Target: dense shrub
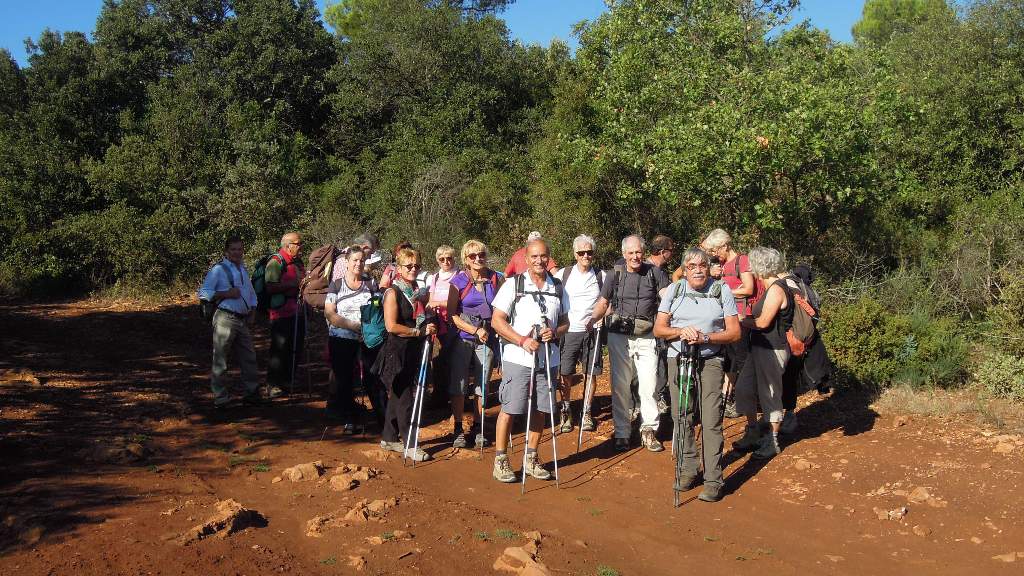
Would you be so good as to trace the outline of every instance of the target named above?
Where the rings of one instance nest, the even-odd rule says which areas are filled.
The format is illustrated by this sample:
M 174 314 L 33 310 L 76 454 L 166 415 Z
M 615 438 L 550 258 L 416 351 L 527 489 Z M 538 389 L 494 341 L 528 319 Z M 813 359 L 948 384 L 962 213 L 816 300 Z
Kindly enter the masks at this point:
M 1011 354 L 1000 352 L 991 352 L 983 357 L 974 370 L 974 379 L 982 388 L 994 396 L 1014 399 L 1020 401 L 1024 401 L 1024 358 Z

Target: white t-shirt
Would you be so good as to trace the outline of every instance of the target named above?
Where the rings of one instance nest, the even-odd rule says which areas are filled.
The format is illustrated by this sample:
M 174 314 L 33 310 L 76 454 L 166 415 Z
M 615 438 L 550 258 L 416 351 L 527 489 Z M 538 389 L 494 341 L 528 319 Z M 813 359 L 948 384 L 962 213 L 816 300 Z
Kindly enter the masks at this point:
M 520 297 L 516 305 L 516 314 L 512 327 L 518 334 L 527 335 L 535 324 L 547 325 L 553 329 L 557 327 L 559 316 L 568 313 L 568 297 L 559 302 L 557 290 L 551 281 L 551 277 L 546 278 L 543 287 L 537 288 L 528 272 L 524 278 L 523 287 L 524 295 Z M 501 286 L 492 303 L 492 307 L 509 314 L 516 295 L 516 277 L 512 276 Z M 503 361 L 529 367 L 532 363 L 531 354 L 517 345 L 505 342 L 503 346 Z M 561 363 L 556 339 L 550 343 L 551 357 L 551 366 L 557 366 Z M 543 366 L 543 345 L 538 352 L 537 366 Z M 542 314 L 538 300 L 543 301 L 546 308 L 546 314 Z
M 586 332 L 586 322 L 591 318 L 593 309 L 600 294 L 597 274 L 601 274 L 601 283 L 606 281 L 605 273 L 593 267 L 586 273 L 581 273 L 574 263 L 575 269 L 571 271 L 563 287 L 564 292 L 569 304 L 568 316 L 569 322 L 568 332 Z M 563 278 L 564 268 L 557 271 L 555 277 L 559 279 Z
M 349 287 L 346 279 L 343 278 L 332 284 L 332 289 L 336 287 L 338 292 L 329 292 L 326 297 L 325 304 L 335 303 L 337 313 L 347 320 L 357 323 L 361 321 L 361 307 L 367 303 L 372 297 L 370 282 L 364 280 L 359 288 L 354 290 Z M 329 333 L 331 337 L 343 338 L 357 340 L 361 340 L 361 335 L 354 331 L 334 326 L 328 322 Z

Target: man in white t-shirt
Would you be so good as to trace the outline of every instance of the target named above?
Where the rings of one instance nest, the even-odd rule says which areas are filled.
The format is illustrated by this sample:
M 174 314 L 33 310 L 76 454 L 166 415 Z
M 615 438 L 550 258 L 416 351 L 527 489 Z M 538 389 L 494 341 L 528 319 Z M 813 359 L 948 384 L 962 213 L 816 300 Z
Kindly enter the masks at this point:
M 559 345 L 561 356 L 560 370 L 562 403 L 559 431 L 565 433 L 572 431 L 573 425 L 570 409 L 571 390 L 577 364 L 583 365 L 584 378 L 590 376 L 591 362 L 597 353 L 592 375 L 601 375 L 602 365 L 597 329 L 594 325 L 592 313 L 605 279 L 605 273 L 593 267 L 595 246 L 594 238 L 586 235 L 579 235 L 573 241 L 573 250 L 577 264 L 559 270 L 556 275 L 562 282 L 564 295 L 569 307 L 568 314 L 569 326 Z M 587 411 L 582 416 L 581 425 L 584 431 L 594 431 L 594 422 Z M 582 405 L 588 406 L 585 397 Z
M 560 362 L 557 340 L 568 328 L 568 303 L 561 293 L 560 282 L 547 272 L 549 261 L 549 247 L 546 241 L 540 239 L 529 242 L 526 248 L 527 272 L 509 278 L 500 288 L 492 303 L 493 311 L 492 326 L 497 334 L 505 340 L 502 358 L 502 379 L 499 390 L 501 409 L 496 426 L 496 452 L 493 475 L 500 482 L 516 482 L 516 475 L 512 470 L 506 453 L 509 435 L 515 416 L 524 415 L 530 402 L 529 385 L 531 378 L 535 381 L 527 443 L 524 473 L 539 479 L 550 480 L 551 474 L 538 462 L 537 447 L 552 400 L 545 362 L 545 342 L 550 351 L 550 373 L 555 373 Z

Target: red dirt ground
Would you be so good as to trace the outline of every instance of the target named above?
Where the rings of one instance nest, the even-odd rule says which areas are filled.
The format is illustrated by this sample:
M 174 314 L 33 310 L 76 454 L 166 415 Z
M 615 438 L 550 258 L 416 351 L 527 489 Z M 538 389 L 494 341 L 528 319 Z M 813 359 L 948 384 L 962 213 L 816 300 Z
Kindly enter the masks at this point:
M 602 379 L 596 406 L 600 427 L 576 457 L 575 434 L 559 437 L 561 486 L 530 480 L 526 492 L 491 480 L 492 448 L 479 461 L 474 451 L 453 452 L 445 442 L 450 426 L 441 411 L 428 414 L 422 442 L 436 459 L 411 469 L 399 459 L 375 460 L 377 435 L 344 436 L 324 418 L 321 387 L 259 407 L 213 412 L 208 388 L 209 330 L 185 301 L 159 307 L 92 301 L 0 305 L 0 462 L 0 574 L 356 574 L 349 557 L 364 558 L 363 574 L 488 574 L 504 547 L 524 544 L 523 531 L 539 530 L 543 536 L 538 557 L 555 574 L 846 574 L 1019 574 L 1024 572 L 1024 524 L 1021 520 L 1024 443 L 1020 436 L 980 428 L 966 417 L 944 419 L 877 414 L 866 394 L 841 393 L 829 398 L 805 395 L 799 415 L 802 430 L 766 465 L 727 452 L 727 497 L 715 505 L 694 500 L 698 490 L 686 493 L 682 507 L 672 509 L 672 458 L 668 451 L 615 454 L 606 440 L 611 428 L 607 383 Z M 172 539 L 212 515 L 214 502 L 230 498 L 265 515 L 268 525 L 181 546 Z M 316 515 L 347 509 L 361 499 L 398 498 L 383 521 L 326 529 L 322 538 L 306 536 L 306 523 Z M 325 480 L 340 463 L 373 466 L 384 473 L 349 492 L 332 492 Z M 285 467 L 321 459 L 329 470 L 321 481 L 271 482 Z M 397 531 L 411 532 L 412 539 L 369 543 L 365 538 Z M 741 420 L 727 421 L 729 441 L 742 433 Z M 878 518 L 903 506 L 908 510 L 902 519 Z M 327 373 L 318 365 L 311 377 L 323 382 Z M 545 436 L 541 457 L 550 458 L 550 440 Z M 130 443 L 138 454 L 115 450 Z M 257 329 L 257 341 L 265 345 L 265 330 Z

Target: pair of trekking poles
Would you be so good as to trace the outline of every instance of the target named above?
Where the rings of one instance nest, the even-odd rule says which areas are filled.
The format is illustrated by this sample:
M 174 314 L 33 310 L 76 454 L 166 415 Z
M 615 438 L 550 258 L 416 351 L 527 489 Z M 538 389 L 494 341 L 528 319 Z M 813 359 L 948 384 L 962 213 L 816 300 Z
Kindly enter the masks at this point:
M 680 342 L 682 349 L 679 359 L 678 383 L 679 387 L 673 430 L 672 451 L 675 461 L 675 472 L 673 488 L 673 508 L 678 507 L 680 503 L 680 480 L 682 476 L 685 440 L 690 428 L 687 416 L 690 403 L 690 390 L 695 386 L 698 400 L 701 396 L 701 382 L 697 372 L 700 355 L 700 347 L 684 342 Z M 700 433 L 703 434 L 703 425 Z

